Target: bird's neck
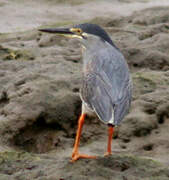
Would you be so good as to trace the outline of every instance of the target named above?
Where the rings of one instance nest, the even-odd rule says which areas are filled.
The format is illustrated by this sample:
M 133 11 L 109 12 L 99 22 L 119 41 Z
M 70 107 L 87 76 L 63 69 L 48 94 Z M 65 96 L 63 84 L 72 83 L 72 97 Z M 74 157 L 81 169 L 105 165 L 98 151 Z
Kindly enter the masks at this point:
M 107 49 L 106 44 L 98 42 L 97 44 L 89 44 L 89 46 L 85 47 L 85 49 L 83 51 L 83 72 L 86 73 L 90 71 L 92 71 L 92 69 L 94 65 L 93 60 L 97 59 L 97 56 L 101 56 L 106 50 Z

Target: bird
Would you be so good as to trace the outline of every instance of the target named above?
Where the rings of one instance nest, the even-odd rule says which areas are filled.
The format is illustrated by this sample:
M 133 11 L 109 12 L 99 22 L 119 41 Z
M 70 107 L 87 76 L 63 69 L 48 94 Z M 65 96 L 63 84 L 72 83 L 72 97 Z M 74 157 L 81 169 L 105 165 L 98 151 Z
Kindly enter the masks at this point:
M 86 23 L 81 23 L 83 24 L 78 24 L 67 27 L 53 28 L 47 28 L 39 29 L 39 31 L 43 32 L 56 34 L 65 36 L 71 38 L 77 38 L 83 49 L 83 53 L 82 84 L 81 82 L 80 96 L 82 103 L 81 114 L 78 121 L 78 126 L 76 134 L 75 142 L 71 158 L 72 163 L 81 158 L 94 159 L 98 157 L 79 153 L 79 149 L 80 137 L 82 133 L 82 128 L 87 114 L 88 115 L 95 114 L 102 122 L 108 126 L 108 136 L 107 149 L 104 155 L 108 156 L 112 154 L 112 150 L 111 149 L 115 126 L 119 125 L 129 111 L 131 103 L 132 97 L 132 80 L 128 65 L 122 53 L 118 47 L 114 43 L 106 31 L 100 26 L 96 24 Z

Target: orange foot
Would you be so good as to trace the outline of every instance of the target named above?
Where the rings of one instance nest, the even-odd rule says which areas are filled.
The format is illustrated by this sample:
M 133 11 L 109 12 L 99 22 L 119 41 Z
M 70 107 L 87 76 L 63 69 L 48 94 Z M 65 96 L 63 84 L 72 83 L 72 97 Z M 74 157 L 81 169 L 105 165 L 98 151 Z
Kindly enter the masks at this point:
M 72 158 L 71 162 L 74 162 L 79 159 L 96 159 L 97 157 L 96 156 L 92 156 L 86 155 L 84 154 L 74 153 L 72 154 Z
M 104 157 L 106 157 L 112 155 L 112 152 L 106 152 L 104 155 Z

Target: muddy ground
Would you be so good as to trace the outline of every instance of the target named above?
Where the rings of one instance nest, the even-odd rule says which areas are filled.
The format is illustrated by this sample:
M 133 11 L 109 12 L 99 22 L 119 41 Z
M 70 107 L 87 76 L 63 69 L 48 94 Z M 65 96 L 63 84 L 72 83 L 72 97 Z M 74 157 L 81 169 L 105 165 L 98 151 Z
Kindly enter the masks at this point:
M 156 0 L 152 1 L 144 0 L 135 1 L 131 0 L 98 1 L 72 0 L 40 0 L 35 1 L 17 0 L 1 0 L 0 7 L 1 26 L 0 31 L 0 180 L 107 180 L 169 180 L 169 174 L 169 102 L 169 0 Z M 106 149 L 107 137 L 107 127 L 96 118 L 87 117 L 81 140 L 80 151 L 97 156 L 97 160 L 80 160 L 75 163 L 70 163 L 70 158 L 74 141 L 78 117 L 80 113 L 81 103 L 79 96 L 79 90 L 81 82 L 82 57 L 80 45 L 74 40 L 70 40 L 53 35 L 43 34 L 36 30 L 41 27 L 50 27 L 67 26 L 81 22 L 97 23 L 106 29 L 114 42 L 122 51 L 129 65 L 133 80 L 133 99 L 130 112 L 125 118 L 123 122 L 116 130 L 112 146 L 112 157 L 102 157 Z

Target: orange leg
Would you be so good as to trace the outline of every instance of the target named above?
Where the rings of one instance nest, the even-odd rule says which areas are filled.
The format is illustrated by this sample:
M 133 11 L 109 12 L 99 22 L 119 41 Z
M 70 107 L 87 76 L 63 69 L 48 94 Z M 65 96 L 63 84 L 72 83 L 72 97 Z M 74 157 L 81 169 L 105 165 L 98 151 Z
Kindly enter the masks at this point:
M 103 155 L 107 156 L 112 154 L 111 147 L 113 134 L 114 132 L 114 126 L 113 125 L 109 125 L 108 130 L 108 139 L 107 152 Z
M 97 157 L 95 156 L 90 156 L 82 154 L 79 154 L 78 149 L 80 141 L 80 137 L 81 135 L 82 129 L 84 122 L 85 118 L 85 114 L 82 114 L 79 119 L 78 124 L 78 128 L 77 130 L 75 142 L 72 154 L 72 162 L 73 162 L 81 158 L 94 159 Z

